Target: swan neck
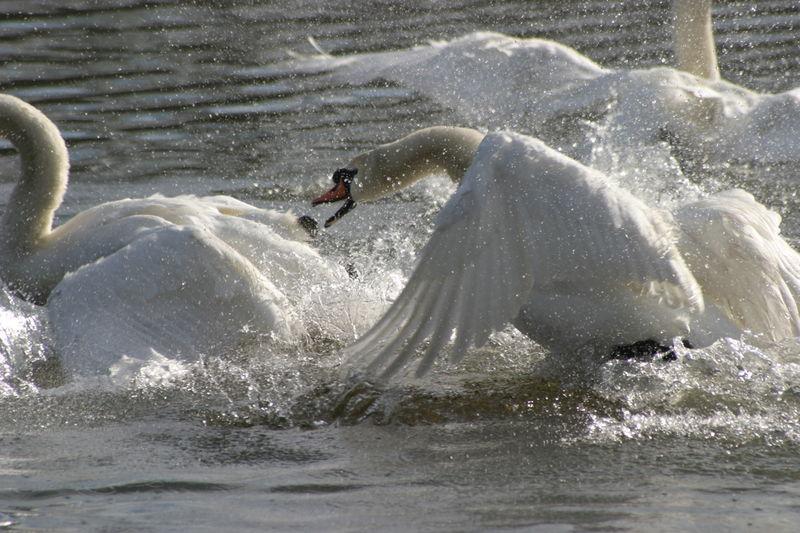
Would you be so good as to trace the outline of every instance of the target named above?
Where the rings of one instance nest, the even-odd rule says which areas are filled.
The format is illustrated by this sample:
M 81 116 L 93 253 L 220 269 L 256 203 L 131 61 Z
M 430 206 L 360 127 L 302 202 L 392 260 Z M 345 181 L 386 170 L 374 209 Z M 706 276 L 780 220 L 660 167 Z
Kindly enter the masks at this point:
M 720 78 L 714 39 L 711 13 L 712 0 L 673 0 L 675 16 L 674 47 L 678 68 L 699 77 L 714 81 Z
M 411 185 L 422 178 L 438 173 L 446 173 L 452 181 L 459 182 L 471 164 L 480 143 L 485 135 L 475 130 L 464 128 L 439 126 L 419 130 L 394 142 L 383 145 L 354 159 L 351 165 L 362 173 L 362 180 L 357 177 L 353 195 L 358 200 L 369 200 L 379 198 Z
M 10 95 L 0 95 L 0 137 L 8 139 L 19 152 L 21 163 L 20 177 L 12 192 L 5 212 L 0 223 L 0 245 L 7 252 L 24 253 L 31 250 L 51 232 L 54 213 L 62 201 L 68 178 L 68 156 L 66 147 L 58 129 L 46 116 L 32 106 Z

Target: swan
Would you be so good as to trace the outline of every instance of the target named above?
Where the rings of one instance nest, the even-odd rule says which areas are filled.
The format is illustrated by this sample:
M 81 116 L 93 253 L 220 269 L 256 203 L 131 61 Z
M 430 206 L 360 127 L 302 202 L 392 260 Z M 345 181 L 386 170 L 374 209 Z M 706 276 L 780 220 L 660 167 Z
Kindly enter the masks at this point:
M 531 137 L 508 131 L 483 134 L 470 128 L 438 127 L 426 128 L 357 156 L 333 174 L 334 187 L 311 202 L 315 205 L 345 200 L 344 206 L 325 222 L 328 227 L 360 203 L 388 195 L 434 172 L 444 172 L 459 186 L 437 216 L 434 230 L 401 294 L 376 324 L 347 350 L 353 361 L 387 378 L 407 366 L 417 347 L 430 340 L 415 373 L 423 375 L 453 336 L 452 361 L 458 361 L 469 346 L 481 347 L 491 333 L 510 323 L 552 352 L 568 354 L 587 349 L 604 356 L 643 346 L 666 352 L 677 338 L 688 346 L 701 347 L 748 330 L 771 341 L 800 334 L 800 256 L 779 236 L 780 217 L 740 189 L 729 190 L 686 205 L 671 213 L 647 205 L 614 183 L 609 176 L 587 167 Z
M 298 68 L 327 69 L 337 82 L 357 85 L 382 80 L 396 82 L 432 99 L 455 112 L 471 126 L 489 129 L 511 129 L 533 135 L 592 166 L 598 166 L 592 147 L 599 143 L 629 148 L 643 144 L 646 150 L 668 138 L 680 159 L 739 163 L 777 164 L 796 161 L 800 146 L 800 88 L 776 94 L 762 94 L 721 79 L 712 30 L 712 0 L 673 0 L 675 69 L 667 66 L 633 69 L 603 67 L 565 44 L 541 38 L 517 38 L 494 32 L 476 31 L 448 41 L 440 41 L 407 49 L 337 57 L 321 56 L 302 61 Z
M 122 357 L 141 365 L 155 354 L 187 360 L 233 348 L 249 334 L 261 334 L 284 340 L 298 329 L 284 293 L 306 268 L 315 268 L 315 277 L 331 268 L 306 242 L 313 225 L 312 219 L 261 209 L 226 196 L 200 197 L 186 195 L 169 198 L 158 195 L 147 198 L 114 201 L 91 207 L 53 229 L 53 216 L 62 201 L 68 182 L 68 152 L 58 128 L 39 110 L 16 97 L 0 94 L 0 134 L 15 146 L 21 159 L 21 174 L 11 194 L 0 222 L 0 279 L 16 293 L 37 304 L 44 304 L 60 361 L 66 371 L 79 374 L 105 374 Z

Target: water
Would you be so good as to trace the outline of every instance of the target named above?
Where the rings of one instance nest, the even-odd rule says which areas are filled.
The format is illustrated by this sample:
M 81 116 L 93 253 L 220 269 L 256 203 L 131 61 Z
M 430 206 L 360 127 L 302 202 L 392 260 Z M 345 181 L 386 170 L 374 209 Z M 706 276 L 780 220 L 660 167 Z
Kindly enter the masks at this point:
M 308 307 L 309 338 L 286 349 L 255 345 L 229 358 L 214 357 L 181 372 L 152 373 L 124 386 L 86 380 L 48 382 L 35 364 L 53 354 L 43 311 L 0 291 L 0 528 L 29 531 L 340 530 L 741 530 L 759 527 L 793 532 L 800 518 L 800 346 L 794 341 L 768 347 L 751 338 L 723 341 L 705 350 L 682 353 L 676 363 L 615 361 L 599 365 L 559 362 L 509 328 L 455 367 L 439 367 L 423 381 L 378 386 L 339 379 L 337 351 L 375 319 L 401 286 L 450 186 L 435 179 L 388 201 L 360 207 L 316 242 L 323 255 L 359 271 L 351 287 L 336 287 L 342 304 L 315 314 Z M 671 63 L 667 2 L 463 2 L 383 3 L 282 1 L 233 3 L 117 0 L 63 3 L 25 0 L 1 3 L 0 44 L 4 57 L 0 90 L 25 98 L 53 118 L 67 138 L 72 160 L 71 184 L 58 220 L 103 201 L 160 193 L 228 193 L 254 204 L 326 216 L 328 210 L 310 208 L 307 201 L 326 188 L 330 173 L 357 152 L 429 124 L 468 124 L 465 116 L 396 82 L 374 82 L 354 87 L 288 60 L 317 53 L 306 37 L 334 56 L 397 49 L 483 30 L 551 38 L 576 48 L 603 66 L 625 69 Z M 790 0 L 720 2 L 714 16 L 724 78 L 757 90 L 777 93 L 800 85 L 800 57 L 796 52 L 800 4 Z M 678 182 L 665 181 L 681 171 L 659 148 L 631 153 L 613 143 L 598 143 L 586 157 L 623 175 L 642 166 L 659 177 L 641 191 L 666 202 L 725 186 L 742 185 L 783 215 L 787 240 L 800 242 L 795 165 L 710 165 Z M 7 143 L 0 158 L 0 210 L 16 177 L 16 157 Z M 358 301 L 366 322 L 348 328 L 344 308 L 347 301 Z

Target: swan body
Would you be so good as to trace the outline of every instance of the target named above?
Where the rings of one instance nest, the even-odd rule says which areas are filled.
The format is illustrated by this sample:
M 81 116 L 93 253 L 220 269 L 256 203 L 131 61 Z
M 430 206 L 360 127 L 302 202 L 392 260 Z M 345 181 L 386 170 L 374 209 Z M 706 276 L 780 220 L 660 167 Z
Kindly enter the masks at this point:
M 47 304 L 47 316 L 62 364 L 69 371 L 80 374 L 103 374 L 123 356 L 143 364 L 155 353 L 188 361 L 237 346 L 248 332 L 287 340 L 298 328 L 284 292 L 305 266 L 323 273 L 331 268 L 303 241 L 309 237 L 292 214 L 259 209 L 229 197 L 156 196 L 105 203 L 82 212 L 56 228 L 52 228 L 53 215 L 60 204 L 68 182 L 68 154 L 57 127 L 34 107 L 10 95 L 0 95 L 0 133 L 17 147 L 22 161 L 21 176 L 11 195 L 0 223 L 0 278 L 16 292 L 37 303 Z
M 587 127 L 587 121 L 601 124 L 610 142 L 622 145 L 642 144 L 651 145 L 663 140 L 662 132 L 669 132 L 683 145 L 692 147 L 703 159 L 730 162 L 774 164 L 795 161 L 800 149 L 800 90 L 776 94 L 760 94 L 721 79 L 713 40 L 710 0 L 674 0 L 676 68 L 661 67 L 631 70 L 603 68 L 568 46 L 538 38 L 520 39 L 493 32 L 474 32 L 452 40 L 408 49 L 335 58 L 327 55 L 309 61 L 312 66 L 331 69 L 336 80 L 357 85 L 382 79 L 402 84 L 458 112 L 469 124 L 488 129 L 509 128 L 534 135 L 586 162 L 590 156 L 570 147 L 590 145 L 584 139 L 597 137 L 599 131 Z
M 588 347 L 604 357 L 616 347 L 649 340 L 668 346 L 677 336 L 697 347 L 749 330 L 773 340 L 800 334 L 797 300 L 800 295 L 800 256 L 779 236 L 779 217 L 741 190 L 728 191 L 682 207 L 673 214 L 649 207 L 604 175 L 573 160 L 533 138 L 510 132 L 482 134 L 461 128 L 434 127 L 376 149 L 381 156 L 362 154 L 348 164 L 349 183 L 342 187 L 341 180 L 316 203 L 334 201 L 348 194 L 355 202 L 384 195 L 451 163 L 454 153 L 474 153 L 455 193 L 439 212 L 433 234 L 419 254 L 417 264 L 404 289 L 382 318 L 348 350 L 355 362 L 387 377 L 404 368 L 423 342 L 430 341 L 417 367 L 417 374 L 425 373 L 452 337 L 455 343 L 451 359 L 458 360 L 469 346 L 482 346 L 491 332 L 511 323 L 539 343 L 556 352 L 573 353 Z M 439 148 L 416 158 L 420 138 L 440 138 Z M 394 153 L 404 169 L 416 160 L 416 169 L 395 176 L 389 172 L 399 167 L 386 157 Z M 398 183 L 387 188 L 388 177 Z

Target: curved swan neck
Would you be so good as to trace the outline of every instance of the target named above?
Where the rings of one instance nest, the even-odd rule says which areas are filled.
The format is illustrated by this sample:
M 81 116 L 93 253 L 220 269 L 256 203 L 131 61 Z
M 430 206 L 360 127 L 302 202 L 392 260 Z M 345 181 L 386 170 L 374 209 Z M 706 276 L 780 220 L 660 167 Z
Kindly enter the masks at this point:
M 15 97 L 8 95 L 0 95 L 0 137 L 10 140 L 19 152 L 21 159 L 21 176 L 11 195 L 0 226 L 0 245 L 22 252 L 34 247 L 39 240 L 50 233 L 54 213 L 62 201 L 68 179 L 68 156 L 66 147 L 58 129 L 46 116 L 32 106 Z
M 674 49 L 678 68 L 699 77 L 711 80 L 719 80 L 720 76 L 718 66 L 712 26 L 711 10 L 712 0 L 673 0 L 673 7 L 675 14 Z
M 467 128 L 437 126 L 419 130 L 394 142 L 382 145 L 353 159 L 348 167 L 359 170 L 352 185 L 353 198 L 359 201 L 376 199 L 385 196 L 410 185 L 422 178 L 437 172 L 444 172 L 455 182 L 460 181 L 472 161 L 484 134 Z

